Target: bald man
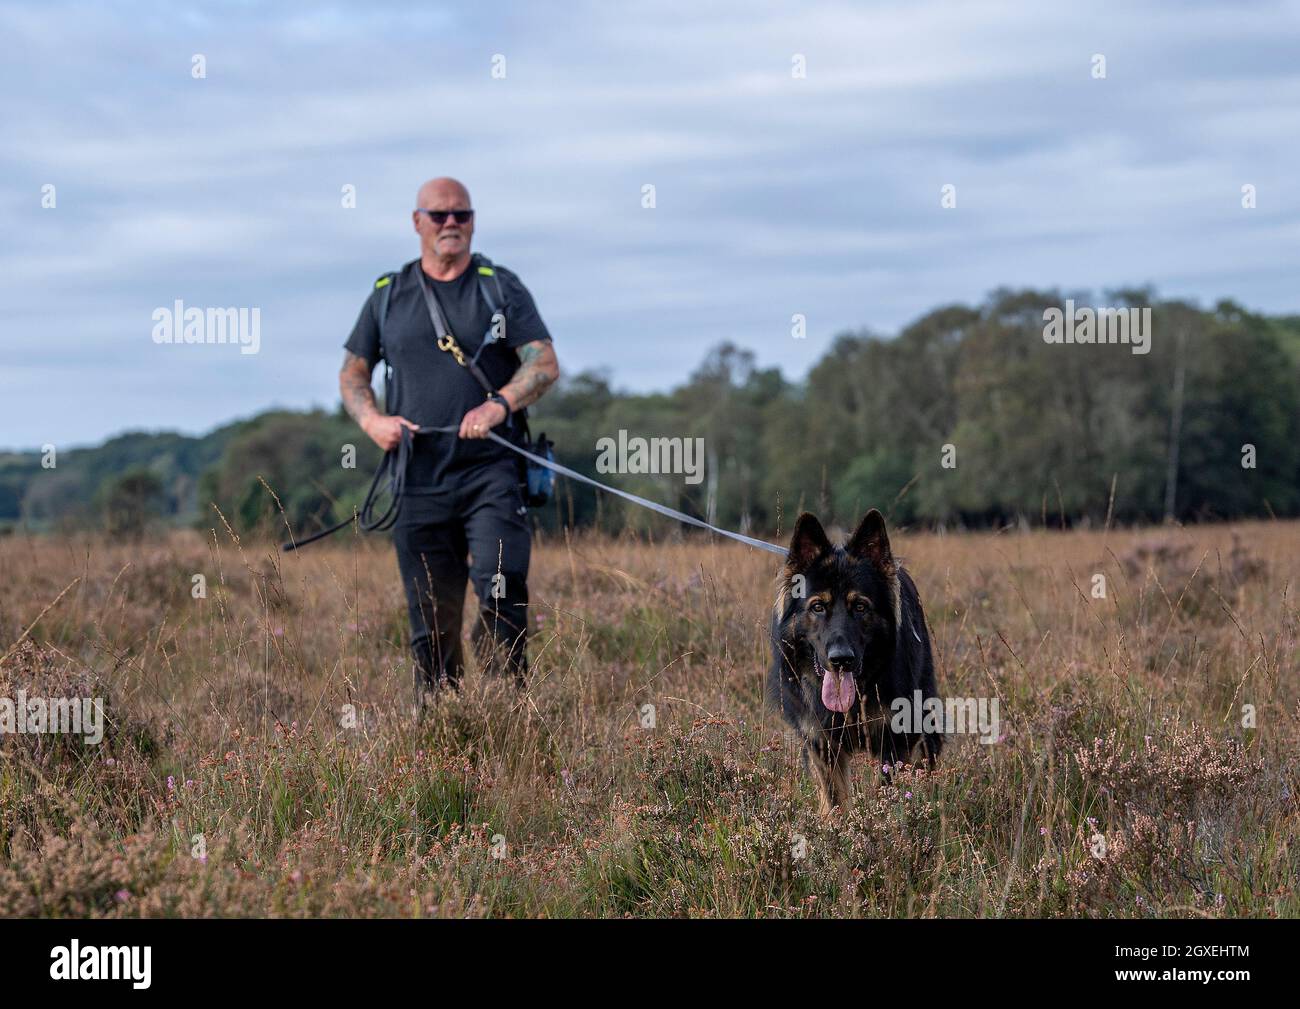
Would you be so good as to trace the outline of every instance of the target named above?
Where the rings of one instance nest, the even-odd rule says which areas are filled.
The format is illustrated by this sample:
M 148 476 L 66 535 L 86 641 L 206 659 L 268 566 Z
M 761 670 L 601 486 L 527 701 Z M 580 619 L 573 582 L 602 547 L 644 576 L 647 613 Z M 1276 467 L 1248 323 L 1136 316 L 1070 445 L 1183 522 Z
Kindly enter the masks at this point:
M 408 604 L 417 711 L 423 709 L 442 686 L 457 687 L 462 671 L 461 624 L 467 578 L 472 582 L 480 600 L 480 618 L 472 635 L 487 671 L 511 673 L 520 685 L 524 682 L 531 535 L 520 488 L 518 456 L 486 437 L 491 429 L 513 440 L 521 426 L 515 414 L 536 402 L 559 377 L 549 334 L 527 289 L 512 272 L 493 265 L 504 301 L 505 337 L 493 327 L 492 310 L 483 297 L 471 247 L 475 216 L 467 189 L 452 178 L 437 178 L 420 187 L 412 217 L 421 255 L 392 277 L 381 341 L 379 306 L 384 277 L 368 299 L 348 341 L 339 384 L 344 406 L 369 437 L 387 452 L 399 445 L 403 428 L 457 426 L 458 434 L 423 434 L 415 438 L 400 514 L 393 536 Z M 450 352 L 440 349 L 426 291 L 431 293 L 449 331 L 468 361 L 474 358 L 496 392 L 490 399 L 471 371 Z M 382 358 L 393 368 L 393 388 L 385 393 L 387 414 L 379 410 L 371 386 L 372 371 Z

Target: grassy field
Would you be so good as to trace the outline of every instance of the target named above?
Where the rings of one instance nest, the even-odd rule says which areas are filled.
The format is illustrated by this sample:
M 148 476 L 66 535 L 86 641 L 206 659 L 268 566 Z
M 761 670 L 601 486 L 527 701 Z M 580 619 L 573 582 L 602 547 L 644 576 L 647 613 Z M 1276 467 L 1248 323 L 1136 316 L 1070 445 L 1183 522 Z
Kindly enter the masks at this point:
M 345 538 L 282 559 L 267 543 L 238 543 L 225 531 L 119 545 L 94 538 L 0 539 L 0 696 L 103 696 L 109 727 L 101 746 L 49 735 L 0 737 L 0 915 L 577 916 L 1295 916 L 1300 910 L 1300 685 L 1295 574 L 1300 568 L 1300 526 L 1274 523 L 1142 531 L 894 536 L 894 546 L 917 581 L 930 619 L 943 694 L 1000 699 L 1001 738 L 992 745 L 953 735 L 936 774 L 906 768 L 885 786 L 866 757 L 855 762 L 856 805 L 834 819 L 821 818 L 790 741 L 761 697 L 777 559 L 738 545 L 577 538 L 540 544 L 533 557 L 532 678 L 526 694 L 475 673 L 421 725 L 410 719 L 405 613 L 389 543 Z M 205 576 L 206 598 L 194 598 L 194 575 Z

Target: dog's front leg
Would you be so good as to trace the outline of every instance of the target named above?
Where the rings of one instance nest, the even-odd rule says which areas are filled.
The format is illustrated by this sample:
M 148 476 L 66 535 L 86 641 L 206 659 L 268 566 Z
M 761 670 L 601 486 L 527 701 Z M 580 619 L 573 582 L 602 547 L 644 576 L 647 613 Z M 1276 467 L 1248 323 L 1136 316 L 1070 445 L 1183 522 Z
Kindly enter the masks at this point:
M 830 766 L 830 782 L 832 790 L 832 801 L 835 806 L 846 808 L 851 805 L 852 797 L 852 787 L 849 769 L 851 761 L 851 754 L 842 749 L 835 754 L 833 762 Z
M 822 815 L 830 815 L 837 809 L 849 805 L 852 793 L 849 772 L 850 755 L 844 751 L 824 752 L 826 748 L 805 744 L 803 752 L 803 766 L 812 778 L 817 793 L 819 810 Z
M 826 760 L 819 748 L 811 744 L 805 744 L 802 754 L 802 762 L 805 770 L 811 777 L 817 793 L 819 810 L 822 815 L 830 815 L 834 809 L 835 788 L 833 782 L 833 765 Z

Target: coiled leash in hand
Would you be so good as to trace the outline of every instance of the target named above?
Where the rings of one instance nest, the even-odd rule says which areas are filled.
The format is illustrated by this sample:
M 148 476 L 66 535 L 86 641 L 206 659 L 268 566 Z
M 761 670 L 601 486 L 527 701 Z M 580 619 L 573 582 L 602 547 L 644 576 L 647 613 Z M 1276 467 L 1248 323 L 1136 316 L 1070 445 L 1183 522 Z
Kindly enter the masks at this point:
M 404 491 L 407 470 L 413 451 L 413 432 L 403 427 L 398 446 L 385 454 L 376 470 L 364 502 L 354 518 L 348 518 L 301 541 L 282 543 L 282 551 L 290 552 L 331 535 L 351 525 L 356 521 L 363 532 L 380 532 L 389 530 L 395 525 L 401 510 L 401 497 Z M 388 478 L 388 488 L 391 498 L 388 507 L 380 517 L 374 518 L 376 495 L 379 490 L 381 481 L 387 472 Z
M 377 469 L 364 503 L 355 518 L 361 530 L 367 532 L 387 531 L 395 524 L 400 513 L 401 499 L 405 484 L 406 469 L 412 457 L 414 434 L 451 433 L 460 429 L 453 425 L 445 427 L 422 427 L 416 433 L 404 427 L 398 447 L 387 453 Z M 787 548 L 715 526 L 659 503 L 602 483 L 554 461 L 528 451 L 489 430 L 487 437 L 536 464 L 564 476 L 612 494 L 673 519 L 784 557 L 787 553 Z M 301 541 L 282 544 L 282 550 L 289 552 L 333 534 L 352 524 L 355 519 L 348 519 Z M 386 510 L 377 520 L 373 516 L 376 493 L 386 472 L 392 500 Z

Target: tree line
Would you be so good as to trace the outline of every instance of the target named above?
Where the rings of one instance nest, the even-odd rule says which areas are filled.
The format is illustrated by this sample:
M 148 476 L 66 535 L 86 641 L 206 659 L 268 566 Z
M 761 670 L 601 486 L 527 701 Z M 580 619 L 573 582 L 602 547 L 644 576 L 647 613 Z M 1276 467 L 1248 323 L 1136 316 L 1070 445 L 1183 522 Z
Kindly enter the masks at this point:
M 1066 303 L 1094 304 L 1086 295 L 1050 291 L 996 290 L 977 306 L 948 305 L 928 313 L 891 338 L 864 331 L 840 334 L 803 381 L 789 381 L 778 368 L 759 368 L 754 353 L 729 343 L 714 347 L 684 383 L 665 393 L 619 392 L 600 371 L 564 379 L 533 411 L 532 428 L 554 438 L 558 461 L 583 473 L 727 527 L 765 534 L 788 528 L 799 509 L 812 510 L 848 525 L 869 507 L 880 507 L 895 524 L 981 527 L 1207 520 L 1300 515 L 1300 316 L 1260 316 L 1226 300 L 1207 310 L 1137 289 L 1106 292 L 1104 305 L 1151 309 L 1149 354 L 1121 344 L 1060 344 L 1044 340 L 1045 313 Z M 341 413 L 272 411 L 201 437 L 131 434 L 74 454 L 54 472 L 42 473 L 34 454 L 0 456 L 0 521 L 39 528 L 96 525 L 136 534 L 157 521 L 218 525 L 217 509 L 236 529 L 305 533 L 347 516 L 360 505 L 380 453 Z M 597 473 L 598 444 L 622 431 L 636 437 L 702 439 L 706 479 L 687 482 L 680 473 Z M 669 532 L 671 520 L 561 478 L 553 501 L 533 514 L 542 529 L 584 526 Z

